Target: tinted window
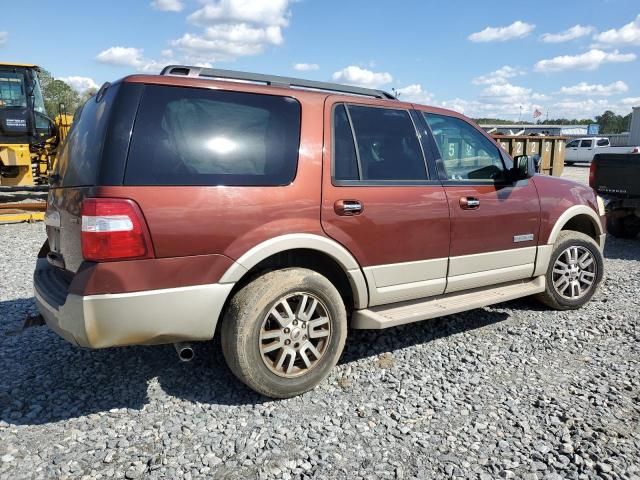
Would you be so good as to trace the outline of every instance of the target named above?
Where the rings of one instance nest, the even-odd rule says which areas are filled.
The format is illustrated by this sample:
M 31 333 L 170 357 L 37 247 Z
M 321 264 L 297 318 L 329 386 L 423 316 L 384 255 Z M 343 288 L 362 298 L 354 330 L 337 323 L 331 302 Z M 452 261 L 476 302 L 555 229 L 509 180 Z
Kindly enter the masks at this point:
M 609 140 L 607 139 L 601 139 L 597 141 L 597 146 L 608 146 L 609 144 Z
M 351 128 L 346 111 L 345 106 L 341 104 L 335 107 L 333 124 L 334 132 L 333 143 L 334 141 L 334 178 L 337 180 L 358 180 L 359 176 L 355 146 Z
M 151 86 L 146 88 L 137 118 L 125 174 L 125 183 L 131 185 L 225 185 L 272 186 L 289 184 L 295 176 L 300 136 L 300 105 L 296 100 L 286 97 L 200 89 Z
M 565 146 L 568 148 L 577 148 L 579 145 L 579 140 L 574 140 L 570 142 Z
M 349 105 L 348 109 L 353 123 L 361 169 L 361 179 L 366 180 L 427 180 L 427 173 L 424 159 L 414 126 L 408 111 L 391 109 Z
M 108 88 L 98 103 L 95 96 L 88 100 L 80 110 L 80 115 L 76 115 L 69 133 L 59 155 L 56 168 L 61 177 L 61 186 L 86 186 L 95 185 L 99 173 L 102 151 L 108 122 L 108 118 L 118 90 L 118 85 Z
M 458 118 L 426 113 L 422 113 L 431 129 L 440 153 L 447 179 L 459 181 L 500 180 L 505 179 L 505 171 L 502 159 L 498 148 L 480 132 L 468 123 Z
M 581 147 L 591 147 L 593 141 L 591 140 L 582 140 L 580 146 Z

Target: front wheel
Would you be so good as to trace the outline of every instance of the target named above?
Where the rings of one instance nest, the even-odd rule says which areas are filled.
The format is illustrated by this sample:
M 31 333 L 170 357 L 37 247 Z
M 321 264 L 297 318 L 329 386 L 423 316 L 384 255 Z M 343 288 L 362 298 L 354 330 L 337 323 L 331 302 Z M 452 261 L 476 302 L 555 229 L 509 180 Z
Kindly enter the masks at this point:
M 347 330 L 346 310 L 339 292 L 327 278 L 311 270 L 299 268 L 291 268 L 269 272 L 257 278 L 237 292 L 232 299 L 223 319 L 221 334 L 223 353 L 232 372 L 244 383 L 257 392 L 273 398 L 285 398 L 297 395 L 312 389 L 325 379 L 340 357 L 345 343 Z
M 549 266 L 546 275 L 546 290 L 538 296 L 539 300 L 554 309 L 565 310 L 580 308 L 590 300 L 602 279 L 604 262 L 602 253 L 594 240 L 590 237 L 579 232 L 571 231 L 561 231 L 554 245 Z

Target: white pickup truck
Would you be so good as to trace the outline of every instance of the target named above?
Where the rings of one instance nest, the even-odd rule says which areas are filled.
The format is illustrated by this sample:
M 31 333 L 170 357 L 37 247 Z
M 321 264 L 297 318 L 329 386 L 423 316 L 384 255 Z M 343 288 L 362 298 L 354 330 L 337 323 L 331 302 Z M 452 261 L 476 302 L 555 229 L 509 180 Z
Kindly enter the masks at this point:
M 566 144 L 565 164 L 570 165 L 579 162 L 584 162 L 591 163 L 596 154 L 605 153 L 618 153 L 622 154 L 635 153 L 640 153 L 640 146 L 626 146 L 614 147 L 610 146 L 609 138 L 603 137 L 587 137 L 573 140 Z

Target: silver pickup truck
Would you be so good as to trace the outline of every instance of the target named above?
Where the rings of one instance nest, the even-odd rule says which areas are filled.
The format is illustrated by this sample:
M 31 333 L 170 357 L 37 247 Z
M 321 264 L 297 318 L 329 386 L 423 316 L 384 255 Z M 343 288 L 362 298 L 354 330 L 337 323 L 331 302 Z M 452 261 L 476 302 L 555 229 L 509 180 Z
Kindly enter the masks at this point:
M 596 154 L 624 154 L 635 153 L 640 154 L 640 146 L 610 146 L 610 142 L 608 138 L 604 137 L 586 137 L 573 140 L 566 144 L 565 164 L 570 165 L 579 162 L 591 163 Z

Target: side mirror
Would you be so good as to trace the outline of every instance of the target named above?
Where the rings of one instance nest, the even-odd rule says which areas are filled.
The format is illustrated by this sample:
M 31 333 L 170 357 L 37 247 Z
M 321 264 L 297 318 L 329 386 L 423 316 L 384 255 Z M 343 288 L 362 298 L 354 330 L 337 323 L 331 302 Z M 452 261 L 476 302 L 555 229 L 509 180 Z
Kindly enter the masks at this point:
M 511 177 L 513 181 L 524 180 L 533 177 L 538 172 L 540 156 L 536 155 L 522 155 L 514 157 L 514 164 L 511 171 Z

